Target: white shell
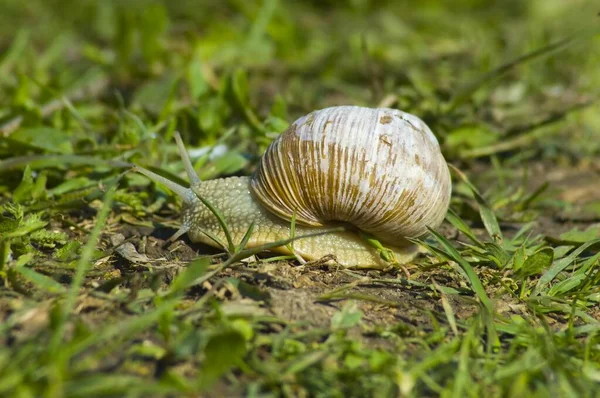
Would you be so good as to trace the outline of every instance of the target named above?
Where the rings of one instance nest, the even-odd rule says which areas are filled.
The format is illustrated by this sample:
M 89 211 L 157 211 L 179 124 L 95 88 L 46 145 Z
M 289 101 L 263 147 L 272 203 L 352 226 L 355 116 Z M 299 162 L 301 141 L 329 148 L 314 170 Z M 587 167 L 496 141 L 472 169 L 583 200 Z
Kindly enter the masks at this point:
M 436 228 L 442 223 L 448 209 L 451 192 L 451 181 L 448 166 L 440 150 L 438 141 L 426 124 L 419 117 L 397 110 L 384 108 L 376 109 L 352 106 L 340 106 L 315 111 L 297 120 L 268 147 L 251 182 L 252 191 L 263 205 L 282 218 L 290 220 L 295 211 L 298 223 L 317 226 L 328 225 L 335 221 L 345 222 L 373 235 L 384 242 L 400 246 L 406 243 L 404 237 L 419 237 L 427 233 L 427 227 Z

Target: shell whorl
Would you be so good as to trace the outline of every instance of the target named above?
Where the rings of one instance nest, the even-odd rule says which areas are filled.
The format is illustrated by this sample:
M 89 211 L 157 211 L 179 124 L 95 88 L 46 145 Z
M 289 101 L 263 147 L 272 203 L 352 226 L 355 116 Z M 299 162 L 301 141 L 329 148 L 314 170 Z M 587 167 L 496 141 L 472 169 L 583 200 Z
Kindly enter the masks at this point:
M 276 215 L 290 221 L 295 212 L 297 222 L 320 227 L 336 221 L 349 223 L 387 243 L 401 245 L 406 237 L 418 237 L 427 233 L 427 227 L 436 228 L 443 221 L 450 201 L 451 185 L 449 170 L 436 138 L 426 124 L 416 116 L 397 110 L 385 108 L 376 109 L 352 106 L 340 106 L 315 111 L 297 120 L 268 147 L 251 182 L 251 190 L 261 203 Z

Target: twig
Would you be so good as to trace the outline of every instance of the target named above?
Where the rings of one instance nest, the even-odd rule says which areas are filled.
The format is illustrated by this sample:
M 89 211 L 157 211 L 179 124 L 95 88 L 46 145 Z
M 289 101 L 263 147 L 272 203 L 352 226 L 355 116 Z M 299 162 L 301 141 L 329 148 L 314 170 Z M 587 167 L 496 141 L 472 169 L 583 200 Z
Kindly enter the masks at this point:
M 506 132 L 507 138 L 503 141 L 488 146 L 470 149 L 461 152 L 461 156 L 465 158 L 474 158 L 488 156 L 499 153 L 514 150 L 518 148 L 528 146 L 539 139 L 543 136 L 548 136 L 553 134 L 539 128 L 561 121 L 567 116 L 573 112 L 583 109 L 595 103 L 597 99 L 591 100 L 576 104 L 562 111 L 553 113 L 541 120 L 525 125 L 514 127 Z

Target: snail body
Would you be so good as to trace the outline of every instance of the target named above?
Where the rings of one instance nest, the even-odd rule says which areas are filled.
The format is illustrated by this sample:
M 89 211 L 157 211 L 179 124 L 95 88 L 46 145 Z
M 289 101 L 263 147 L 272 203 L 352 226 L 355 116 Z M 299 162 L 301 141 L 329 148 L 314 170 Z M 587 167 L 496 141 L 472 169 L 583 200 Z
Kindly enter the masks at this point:
M 295 240 L 292 254 L 288 245 L 270 250 L 300 257 L 305 260 L 315 260 L 332 253 L 341 266 L 356 268 L 382 268 L 389 265 L 363 235 L 371 236 L 386 244 L 398 263 L 407 263 L 417 255 L 418 249 L 405 238 L 421 238 L 427 231 L 427 227 L 436 228 L 444 219 L 450 201 L 451 183 L 448 167 L 441 153 L 437 139 L 421 119 L 408 113 L 386 108 L 375 109 L 350 106 L 340 106 L 315 111 L 297 120 L 268 147 L 253 177 L 232 177 L 201 182 L 194 171 L 180 137 L 176 136 L 179 150 L 192 186 L 188 189 L 138 166 L 135 170 L 166 186 L 182 197 L 182 226 L 174 238 L 186 233 L 192 241 L 215 246 L 214 240 L 207 235 L 206 231 L 224 241 L 225 237 L 216 217 L 202 202 L 199 197 L 209 202 L 223 214 L 235 243 L 241 241 L 252 223 L 255 227 L 246 246 L 253 247 L 290 238 L 292 233 L 290 220 L 295 217 L 295 236 L 324 231 L 332 226 L 343 225 L 347 230 Z

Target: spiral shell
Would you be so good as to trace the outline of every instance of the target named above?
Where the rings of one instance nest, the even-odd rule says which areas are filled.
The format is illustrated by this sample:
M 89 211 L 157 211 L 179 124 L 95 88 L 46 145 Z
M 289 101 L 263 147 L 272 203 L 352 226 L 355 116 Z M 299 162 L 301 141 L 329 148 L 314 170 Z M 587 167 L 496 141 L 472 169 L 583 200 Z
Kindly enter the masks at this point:
M 268 147 L 256 172 L 251 179 L 251 191 L 269 211 L 289 221 L 295 213 L 297 222 L 314 226 L 323 226 L 338 222 L 349 223 L 387 243 L 399 246 L 406 243 L 405 237 L 419 237 L 427 233 L 427 227 L 435 228 L 441 224 L 447 211 L 451 193 L 451 181 L 448 166 L 441 152 L 437 139 L 425 123 L 416 116 L 398 110 L 383 108 L 375 109 L 352 106 L 340 106 L 315 111 L 297 120 Z

